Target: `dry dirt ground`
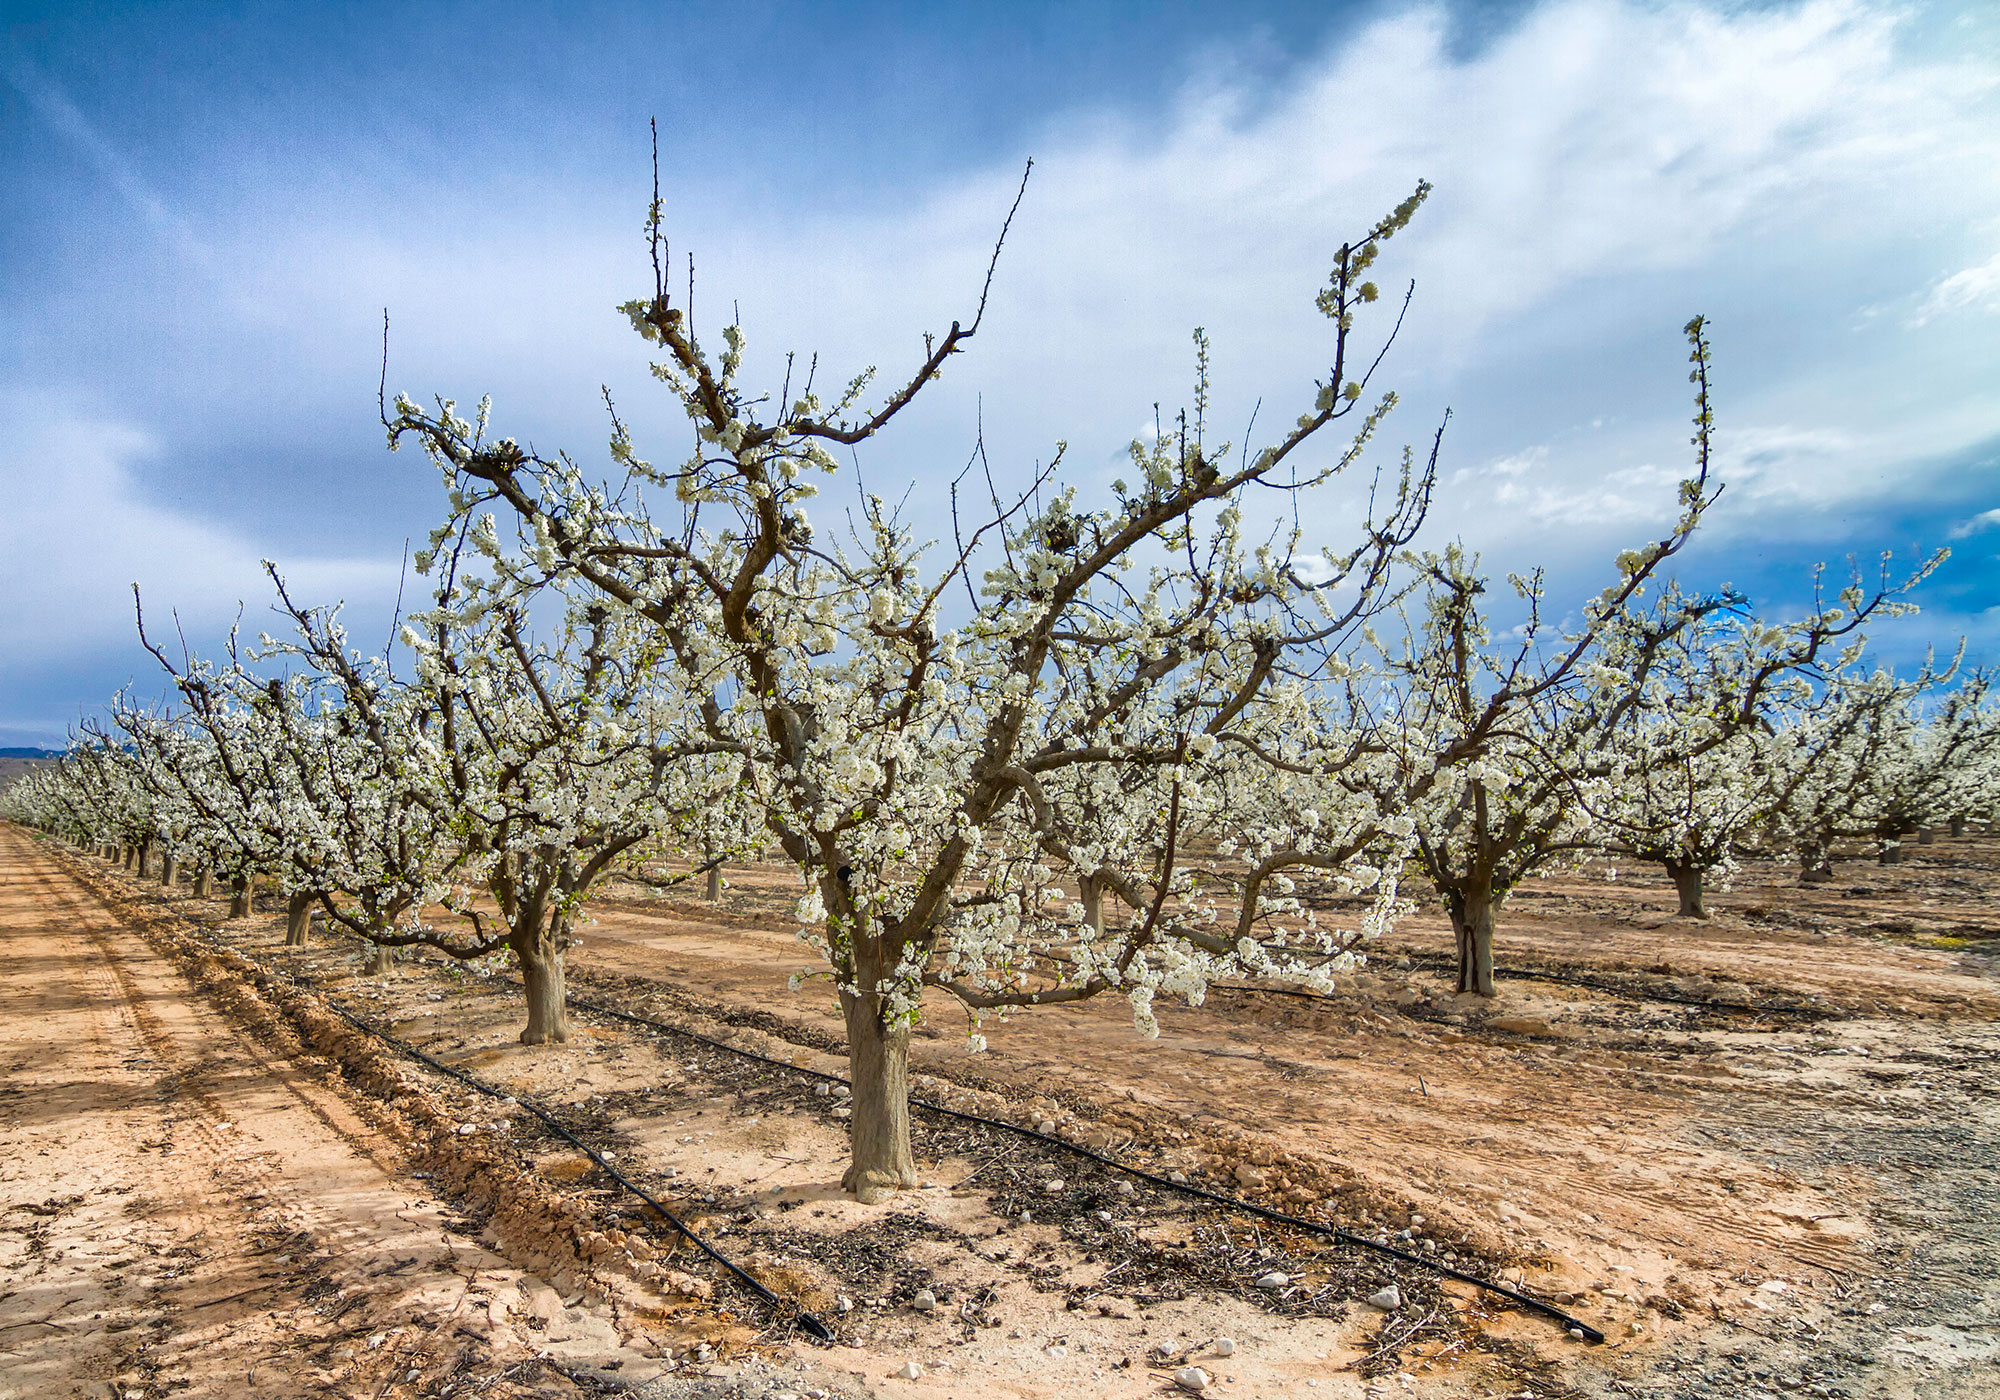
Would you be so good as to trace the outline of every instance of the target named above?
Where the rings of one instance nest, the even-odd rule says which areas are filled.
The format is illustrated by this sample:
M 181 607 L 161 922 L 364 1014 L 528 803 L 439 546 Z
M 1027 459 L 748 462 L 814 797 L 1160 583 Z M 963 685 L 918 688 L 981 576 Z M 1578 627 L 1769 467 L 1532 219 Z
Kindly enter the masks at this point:
M 1040 1143 L 926 1115 L 918 1128 L 926 1187 L 888 1208 L 864 1209 L 838 1193 L 844 1109 L 807 1076 L 726 1052 L 684 1031 L 806 1069 L 839 1071 L 838 1022 L 823 984 L 786 985 L 808 958 L 792 939 L 791 888 L 776 868 L 735 869 L 718 904 L 620 891 L 572 955 L 574 1000 L 650 1017 L 651 1029 L 579 1008 L 568 1045 L 518 1047 L 519 996 L 502 971 L 414 959 L 379 979 L 337 938 L 286 950 L 274 915 L 224 923 L 224 910 L 0 827 L 0 1396 L 576 1394 L 631 1387 L 648 1396 L 1159 1396 L 1193 1363 L 1220 1396 L 2000 1396 L 2000 1109 L 1994 1096 L 2000 1035 L 2000 840 L 1942 838 L 1897 868 L 1844 862 L 1834 885 L 1799 891 L 1784 872 L 1753 868 L 1704 925 L 1676 919 L 1663 881 L 1604 868 L 1531 884 L 1505 911 L 1498 1004 L 1448 996 L 1445 930 L 1419 915 L 1375 949 L 1369 970 L 1326 1000 L 1218 990 L 1205 1008 L 1162 1010 L 1159 1040 L 1138 1040 L 1121 1003 L 1045 1009 L 987 1029 L 992 1050 L 974 1057 L 943 1007 L 917 1048 L 921 1095 L 984 1116 L 1044 1127 L 1116 1157 L 1351 1229 L 1545 1298 L 1609 1334 L 1605 1346 L 1430 1272 L 1139 1183 Z M 825 1317 L 841 1344 L 810 1345 L 790 1314 L 744 1293 L 518 1106 L 478 1097 L 355 1033 L 327 1009 L 341 1008 L 557 1117 L 779 1294 Z M 1395 1282 L 1393 1311 L 1360 1301 Z

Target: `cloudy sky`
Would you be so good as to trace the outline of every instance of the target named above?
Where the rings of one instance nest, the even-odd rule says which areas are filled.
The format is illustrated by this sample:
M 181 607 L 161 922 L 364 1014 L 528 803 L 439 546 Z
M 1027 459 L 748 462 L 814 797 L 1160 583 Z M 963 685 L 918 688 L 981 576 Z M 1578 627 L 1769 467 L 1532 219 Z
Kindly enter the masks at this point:
M 265 557 L 314 599 L 346 599 L 361 629 L 387 625 L 405 544 L 441 515 L 440 484 L 417 453 L 387 454 L 374 408 L 386 307 L 391 391 L 493 399 L 499 429 L 603 462 L 603 385 L 662 460 L 686 443 L 615 304 L 647 291 L 648 117 L 659 118 L 669 235 L 697 263 L 697 315 L 711 333 L 738 307 L 759 371 L 781 374 L 783 352 L 817 353 L 828 376 L 908 365 L 923 336 L 967 315 L 1025 159 L 1037 162 L 979 339 L 923 404 L 862 460 L 871 489 L 913 480 L 921 507 L 968 456 L 978 422 L 1001 470 L 1021 470 L 1068 440 L 1072 477 L 1087 500 L 1118 473 L 1127 441 L 1188 398 L 1194 326 L 1211 336 L 1216 418 L 1229 437 L 1290 422 L 1326 365 L 1326 324 L 1311 307 L 1335 250 L 1425 178 L 1437 192 L 1381 264 L 1385 285 L 1416 284 L 1408 320 L 1377 381 L 1402 393 L 1392 439 L 1424 443 L 1450 407 L 1431 543 L 1463 537 L 1497 570 L 1546 565 L 1559 598 L 1596 591 L 1613 555 L 1661 527 L 1689 458 L 1684 321 L 1712 320 L 1723 498 L 1681 570 L 1690 583 L 1734 583 L 1775 615 L 1801 602 L 1813 564 L 1955 551 L 1920 596 L 1925 614 L 1877 633 L 1883 654 L 1906 662 L 1933 641 L 2000 662 L 2000 11 L 1983 0 L 1931 3 L 1329 3 L 413 6 L 15 3 L 0 19 L 0 745 L 50 743 L 119 685 L 159 686 L 131 633 L 130 584 L 207 649 L 237 615 L 266 624 Z M 1306 528 L 1337 545 L 1354 523 L 1335 499 Z

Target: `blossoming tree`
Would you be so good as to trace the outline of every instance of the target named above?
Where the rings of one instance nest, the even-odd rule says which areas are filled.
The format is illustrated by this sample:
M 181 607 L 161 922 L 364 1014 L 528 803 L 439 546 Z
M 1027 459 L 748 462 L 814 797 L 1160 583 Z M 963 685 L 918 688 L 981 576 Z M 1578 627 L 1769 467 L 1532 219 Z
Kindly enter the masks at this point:
M 518 552 L 487 539 L 495 572 L 523 591 L 560 578 L 642 625 L 700 714 L 701 733 L 738 756 L 774 843 L 802 874 L 805 935 L 823 957 L 845 1017 L 855 1098 L 846 1186 L 872 1202 L 915 1183 L 907 1113 L 907 1052 L 926 986 L 951 994 L 973 1013 L 1123 993 L 1146 1029 L 1152 996 L 1163 988 L 1195 999 L 1208 978 L 1244 970 L 1321 979 L 1336 934 L 1277 921 L 1290 906 L 1252 894 L 1227 912 L 1201 899 L 1182 860 L 1184 837 L 1232 765 L 1256 765 L 1270 694 L 1318 666 L 1328 643 L 1382 603 L 1394 560 L 1424 514 L 1432 471 L 1408 461 L 1394 491 L 1347 545 L 1302 567 L 1289 536 L 1245 544 L 1245 501 L 1285 500 L 1329 482 L 1358 460 L 1394 399 L 1362 404 L 1373 368 L 1356 358 L 1355 319 L 1379 294 L 1367 271 L 1422 201 L 1424 188 L 1337 253 L 1318 305 L 1332 322 L 1327 368 L 1293 427 L 1237 461 L 1207 434 L 1205 372 L 1191 414 L 1133 454 L 1134 478 L 1094 506 L 1061 481 L 1062 449 L 1011 493 L 965 474 L 951 487 L 951 544 L 928 542 L 877 497 L 863 494 L 849 539 L 825 539 L 808 519 L 807 503 L 836 468 L 834 454 L 884 432 L 979 331 L 994 266 L 973 318 L 932 339 L 910 377 L 866 406 L 871 372 L 825 400 L 809 374 L 759 396 L 740 383 L 745 334 L 731 323 L 712 354 L 661 272 L 660 201 L 653 202 L 654 292 L 621 308 L 660 357 L 652 367 L 696 429 L 697 451 L 673 469 L 646 462 L 613 411 L 614 484 L 595 485 L 568 457 L 545 458 L 458 416 L 448 400 L 429 412 L 398 396 L 390 440 L 419 439 L 449 480 L 460 519 L 500 507 L 519 525 Z M 1358 426 L 1345 447 L 1321 456 L 1320 435 L 1350 416 Z

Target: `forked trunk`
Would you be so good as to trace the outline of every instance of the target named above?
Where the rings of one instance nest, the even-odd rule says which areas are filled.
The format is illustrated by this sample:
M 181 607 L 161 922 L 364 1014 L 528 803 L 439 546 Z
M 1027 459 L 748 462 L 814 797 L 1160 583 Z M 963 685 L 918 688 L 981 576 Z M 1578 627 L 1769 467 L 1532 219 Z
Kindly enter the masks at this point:
M 527 1024 L 519 1037 L 520 1044 L 529 1045 L 567 1041 L 569 1037 L 566 1002 L 566 986 L 563 939 L 535 930 L 515 935 L 510 942 L 522 969 L 528 1014 Z
M 851 1161 L 841 1185 L 865 1205 L 888 1201 L 899 1189 L 913 1189 L 918 1184 L 911 1143 L 908 1095 L 909 1025 L 892 1030 L 883 1023 L 883 997 L 871 990 L 855 994 L 843 989 L 840 995 L 847 1033 L 852 1092 L 850 1130 Z M 864 975 L 856 980 L 861 987 L 872 987 L 877 979 Z
M 193 882 L 192 891 L 195 898 L 204 900 L 211 897 L 213 890 L 213 876 L 211 871 L 206 868 L 201 868 L 196 871 Z
M 1709 916 L 1704 901 L 1704 871 L 1700 866 L 1692 863 L 1668 861 L 1663 864 L 1674 884 L 1678 898 L 1678 917 L 1706 920 Z
M 315 892 L 302 889 L 289 896 L 287 905 L 286 946 L 302 946 L 306 944 L 309 932 L 311 910 L 316 898 Z
M 253 892 L 251 878 L 245 875 L 239 875 L 233 878 L 231 885 L 231 898 L 227 918 L 234 919 L 249 917 L 253 912 Z
M 160 882 L 163 887 L 170 887 L 175 884 L 178 872 L 178 863 L 173 851 L 167 850 L 162 857 Z

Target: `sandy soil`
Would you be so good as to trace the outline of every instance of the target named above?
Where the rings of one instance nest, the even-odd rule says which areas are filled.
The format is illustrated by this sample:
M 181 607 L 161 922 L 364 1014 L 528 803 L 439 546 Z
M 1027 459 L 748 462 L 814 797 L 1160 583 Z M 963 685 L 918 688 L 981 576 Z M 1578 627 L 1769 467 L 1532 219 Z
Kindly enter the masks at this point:
M 1986 837 L 1917 848 L 1904 867 L 1845 866 L 1835 885 L 1800 892 L 1779 872 L 1753 872 L 1705 927 L 1671 919 L 1667 887 L 1634 871 L 1536 882 L 1507 911 L 1500 963 L 1541 975 L 1508 979 L 1497 1006 L 1447 996 L 1437 923 L 1414 918 L 1331 1000 L 1219 991 L 1202 1010 L 1165 1010 L 1158 1042 L 1137 1040 L 1120 1004 L 1048 1009 L 988 1029 L 992 1052 L 971 1057 L 942 1008 L 918 1055 L 925 1093 L 1372 1234 L 1526 1286 L 1612 1334 L 1603 1348 L 1418 1270 L 1259 1227 L 992 1132 L 925 1125 L 919 1144 L 933 1188 L 876 1212 L 839 1196 L 840 1102 L 797 1077 L 584 1013 L 568 1046 L 519 1048 L 517 995 L 504 981 L 421 960 L 374 980 L 340 941 L 285 951 L 272 916 L 242 921 L 8 834 L 0 838 L 0 1010 L 1 1096 L 0 1317 L 37 1323 L 0 1332 L 0 1395 L 68 1394 L 186 1379 L 201 1393 L 376 1393 L 639 1384 L 645 1394 L 1160 1395 L 1189 1361 L 1224 1395 L 1990 1395 L 2000 1354 L 1996 961 L 2000 844 Z M 227 945 L 342 1005 L 519 1096 L 543 1101 L 783 1294 L 824 1312 L 844 1344 L 820 1350 L 643 1222 L 576 1153 L 523 1121 L 480 1132 L 626 1243 L 623 1259 L 566 1272 L 509 1236 L 503 1217 L 410 1170 L 436 1158 L 378 1094 L 248 1034 L 191 987 L 137 929 L 170 925 Z M 737 869 L 723 901 L 611 900 L 573 958 L 573 992 L 807 1066 L 837 1070 L 837 1022 L 823 988 L 786 989 L 805 956 L 791 938 L 782 873 Z M 648 1260 L 713 1281 L 714 1297 L 646 1315 L 629 1289 L 659 1272 Z M 1394 1279 L 1406 1301 L 1388 1314 L 1355 1301 Z M 497 1110 L 439 1101 L 445 1116 Z

